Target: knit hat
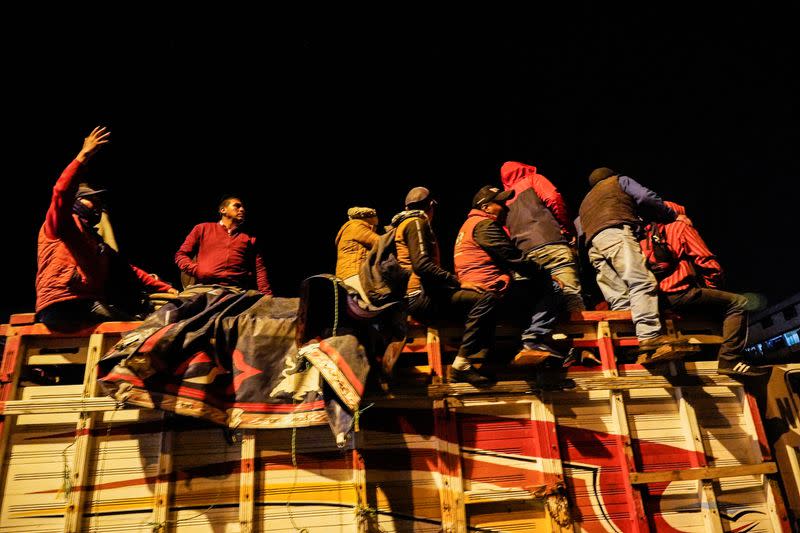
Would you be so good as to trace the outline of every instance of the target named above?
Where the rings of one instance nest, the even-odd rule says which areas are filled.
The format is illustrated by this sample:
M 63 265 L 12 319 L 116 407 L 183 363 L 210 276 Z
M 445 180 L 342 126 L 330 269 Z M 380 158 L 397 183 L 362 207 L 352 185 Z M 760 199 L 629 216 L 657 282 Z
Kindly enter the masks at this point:
M 592 187 L 599 182 L 611 176 L 619 175 L 618 173 L 611 169 L 606 167 L 600 167 L 593 170 L 589 177 L 589 182 Z
M 374 217 L 377 217 L 377 213 L 375 209 L 366 207 L 353 207 L 347 210 L 347 214 L 349 219 L 362 219 Z

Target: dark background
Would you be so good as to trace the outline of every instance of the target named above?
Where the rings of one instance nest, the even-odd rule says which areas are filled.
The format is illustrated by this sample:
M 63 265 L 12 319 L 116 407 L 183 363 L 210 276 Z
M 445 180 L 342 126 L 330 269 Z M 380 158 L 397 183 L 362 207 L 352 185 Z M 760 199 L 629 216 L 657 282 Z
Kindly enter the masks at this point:
M 247 203 L 249 228 L 261 239 L 271 281 L 278 295 L 294 296 L 304 276 L 334 270 L 334 238 L 351 205 L 376 206 L 384 225 L 401 207 L 406 190 L 417 185 L 429 186 L 441 203 L 435 224 L 448 263 L 455 233 L 465 217 L 471 196 L 485 183 L 498 183 L 498 167 L 508 159 L 536 165 L 564 194 L 574 214 L 587 188 L 586 176 L 596 166 L 611 166 L 684 206 L 726 269 L 731 290 L 762 293 L 773 303 L 798 291 L 795 262 L 798 159 L 798 42 L 795 12 L 756 5 L 701 14 L 692 9 L 667 11 L 664 4 L 634 10 L 569 4 L 560 12 L 455 12 L 442 15 L 425 12 L 252 12 L 183 6 L 116 11 L 101 23 L 54 18 L 46 25 L 37 17 L 5 17 L 3 44 L 4 195 L 8 212 L 1 269 L 6 286 L 0 305 L 0 316 L 33 310 L 36 240 L 56 178 L 81 147 L 83 137 L 98 123 L 111 128 L 113 140 L 91 161 L 90 183 L 111 188 L 111 217 L 120 247 L 137 265 L 178 283 L 173 254 L 194 223 L 215 219 L 218 199 L 226 192 L 239 193 Z

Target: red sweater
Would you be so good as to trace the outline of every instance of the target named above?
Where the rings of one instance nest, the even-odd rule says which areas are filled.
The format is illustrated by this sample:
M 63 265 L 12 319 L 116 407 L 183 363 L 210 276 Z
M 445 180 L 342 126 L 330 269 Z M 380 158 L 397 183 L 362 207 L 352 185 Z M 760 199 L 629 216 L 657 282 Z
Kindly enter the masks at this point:
M 47 213 L 45 222 L 39 232 L 36 285 L 36 312 L 54 303 L 78 299 L 104 300 L 109 273 L 109 256 L 101 252 L 102 239 L 94 233 L 85 230 L 72 210 L 83 165 L 74 159 L 63 172 L 54 187 L 50 206 Z M 167 292 L 172 286 L 158 280 L 131 264 L 133 272 L 148 292 Z
M 709 249 L 696 229 L 680 221 L 660 225 L 663 229 L 668 247 L 678 261 L 674 268 L 659 284 L 659 290 L 664 293 L 674 293 L 683 291 L 693 287 L 721 288 L 723 275 L 721 266 L 714 255 Z M 652 247 L 649 239 L 644 239 L 640 242 L 643 254 L 649 263 L 654 261 Z M 685 214 L 685 209 L 681 206 L 672 202 L 664 202 L 678 214 Z
M 255 238 L 239 230 L 234 230 L 230 233 L 220 222 L 208 222 L 199 224 L 193 228 L 175 255 L 175 261 L 180 270 L 196 278 L 198 283 L 236 286 L 246 289 L 257 289 L 265 295 L 272 294 L 262 256 L 257 250 Z

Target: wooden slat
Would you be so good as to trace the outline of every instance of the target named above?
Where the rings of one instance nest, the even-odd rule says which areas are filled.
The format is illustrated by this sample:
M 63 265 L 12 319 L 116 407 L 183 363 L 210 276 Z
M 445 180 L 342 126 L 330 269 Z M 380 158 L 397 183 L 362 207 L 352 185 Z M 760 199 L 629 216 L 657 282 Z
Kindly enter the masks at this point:
M 0 405 L 8 400 L 16 397 L 20 372 L 25 346 L 24 339 L 17 337 L 7 337 L 4 349 L 2 361 L 0 361 Z M 4 464 L 11 431 L 16 422 L 13 417 L 4 416 L 0 418 L 0 473 Z M 4 492 L 4 486 L 6 475 L 0 475 L 0 497 Z
M 16 314 L 11 314 L 9 321 L 9 325 L 16 326 L 27 325 L 35 323 L 35 313 L 20 313 Z
M 82 412 L 76 430 L 74 460 L 71 471 L 71 484 L 72 488 L 67 495 L 67 499 L 65 507 L 65 522 L 64 529 L 65 533 L 76 533 L 82 530 L 83 507 L 86 499 L 89 475 L 90 456 L 93 443 L 91 434 L 95 424 L 95 413 Z M 101 356 L 105 351 L 105 336 L 101 334 L 94 334 L 90 337 L 84 377 L 84 386 L 82 398 L 90 398 L 96 396 L 98 388 L 97 381 L 97 364 Z
M 678 404 L 680 420 L 683 428 L 689 450 L 695 453 L 690 453 L 690 465 L 694 468 L 702 468 L 707 467 L 706 454 L 701 432 L 694 407 L 684 396 L 682 388 L 675 388 L 674 394 Z M 723 528 L 713 485 L 710 480 L 698 480 L 696 486 L 697 496 L 700 502 L 705 530 L 711 533 L 721 533 Z M 676 364 L 672 363 L 670 367 L 673 374 L 677 374 Z
M 255 469 L 256 445 L 256 435 L 255 430 L 249 429 L 244 429 L 242 433 L 240 468 L 240 492 L 239 515 L 240 531 L 243 533 L 252 533 L 254 529 Z
M 632 484 L 644 484 L 673 481 L 697 480 L 706 479 L 716 479 L 732 477 L 768 474 L 777 473 L 777 468 L 774 462 L 769 462 L 752 465 L 741 465 L 722 467 L 715 467 L 695 468 L 683 470 L 675 470 L 659 472 L 634 472 L 630 473 L 630 479 Z
M 0 415 L 26 415 L 87 412 L 101 412 L 121 410 L 122 406 L 114 399 L 110 397 L 97 397 L 95 398 L 75 398 L 55 400 L 50 399 L 18 400 L 0 402 Z
M 613 321 L 631 321 L 631 314 L 629 310 L 619 311 L 606 310 L 602 311 L 578 311 L 570 313 L 570 323 L 589 323 Z
M 631 444 L 630 431 L 623 393 L 616 389 L 609 394 L 609 399 L 611 406 L 611 416 L 617 428 L 614 436 L 619 453 L 618 461 L 622 472 L 635 472 L 635 461 Z M 611 328 L 607 321 L 598 322 L 597 335 L 601 358 L 603 375 L 607 378 L 620 379 L 611 337 Z M 649 531 L 648 523 L 645 517 L 641 493 L 626 479 L 626 488 L 625 492 L 630 520 L 631 531 L 638 533 Z
M 622 390 L 685 387 L 742 387 L 741 383 L 728 377 L 719 375 L 696 376 L 688 375 L 673 378 L 655 375 L 643 376 L 603 376 L 588 372 L 581 375 L 573 374 L 567 375 L 574 383 L 576 391 L 607 390 Z M 508 381 L 498 382 L 492 386 L 478 387 L 464 383 L 433 384 L 428 387 L 428 394 L 430 398 L 442 398 L 448 396 L 481 395 L 512 394 L 534 394 L 544 389 L 551 390 L 558 381 L 545 378 L 540 382 L 532 380 L 526 381 Z M 542 384 L 548 385 L 543 388 Z
M 750 441 L 754 455 L 769 464 L 775 464 L 767 461 L 772 459 L 771 452 L 767 439 L 765 430 L 762 423 L 756 399 L 744 389 L 737 391 L 737 395 L 742 405 L 745 424 L 750 435 L 754 435 L 757 438 Z M 767 477 L 763 477 L 763 486 L 771 523 L 774 530 L 789 532 L 790 526 L 780 491 L 775 491 L 774 486 Z
M 537 433 L 535 445 L 537 449 L 537 455 L 542 458 L 542 469 L 548 484 L 555 486 L 565 487 L 564 476 L 561 454 L 557 432 L 557 426 L 551 394 L 542 394 L 542 399 L 534 397 L 531 403 L 531 419 L 537 422 L 533 426 L 537 429 Z M 564 533 L 575 531 L 570 521 L 570 525 L 560 525 L 557 517 L 552 515 L 549 508 L 545 506 L 548 511 L 548 516 L 550 520 L 550 531 Z M 560 502 L 566 505 L 566 488 L 559 494 L 547 494 L 545 498 L 563 498 Z
M 169 428 L 173 418 L 173 414 L 165 411 L 162 415 L 162 428 L 158 468 L 158 474 L 153 493 L 153 523 L 157 525 L 159 533 L 167 533 L 169 529 L 169 511 L 171 503 L 173 490 L 172 474 L 173 470 L 173 456 L 174 432 Z
M 440 501 L 442 532 L 447 533 L 466 533 L 467 529 L 461 464 L 460 449 L 454 411 L 450 411 L 446 400 L 436 400 L 434 404 L 434 429 L 437 440 L 437 455 L 438 469 L 441 481 L 440 492 Z
M 464 491 L 464 501 L 465 505 L 481 504 L 486 503 L 501 503 L 509 501 L 529 501 L 536 498 L 530 491 L 516 488 L 508 488 L 510 489 Z

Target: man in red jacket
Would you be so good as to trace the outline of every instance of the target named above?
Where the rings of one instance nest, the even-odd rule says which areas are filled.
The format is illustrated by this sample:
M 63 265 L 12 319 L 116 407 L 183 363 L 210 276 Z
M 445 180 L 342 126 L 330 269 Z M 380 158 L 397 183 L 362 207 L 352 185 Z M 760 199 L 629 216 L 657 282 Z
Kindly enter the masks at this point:
M 639 242 L 649 267 L 658 280 L 661 299 L 669 307 L 677 309 L 698 307 L 706 308 L 723 316 L 723 339 L 718 356 L 718 372 L 733 377 L 759 377 L 769 374 L 770 368 L 752 366 L 743 361 L 747 335 L 747 300 L 744 296 L 721 290 L 723 275 L 722 268 L 695 228 L 679 219 L 671 223 L 654 223 L 646 228 L 645 237 Z M 679 215 L 685 216 L 685 208 L 678 204 L 666 201 L 666 205 Z
M 110 133 L 105 128 L 97 127 L 85 139 L 81 151 L 62 173 L 54 187 L 50 206 L 38 237 L 38 252 L 36 284 L 36 310 L 38 320 L 55 329 L 74 329 L 83 325 L 111 320 L 131 320 L 139 318 L 148 310 L 140 303 L 141 292 L 178 292 L 168 284 L 130 264 L 102 240 L 94 226 L 101 220 L 103 192 L 79 185 L 88 161 L 100 147 L 108 142 Z
M 216 222 L 207 222 L 196 225 L 189 234 L 175 255 L 175 262 L 181 271 L 195 278 L 197 283 L 205 285 L 217 284 L 245 289 L 256 289 L 266 295 L 272 295 L 263 259 L 256 246 L 256 238 L 242 231 L 241 227 L 245 219 L 245 209 L 240 198 L 233 196 L 226 196 L 219 205 L 220 220 Z

